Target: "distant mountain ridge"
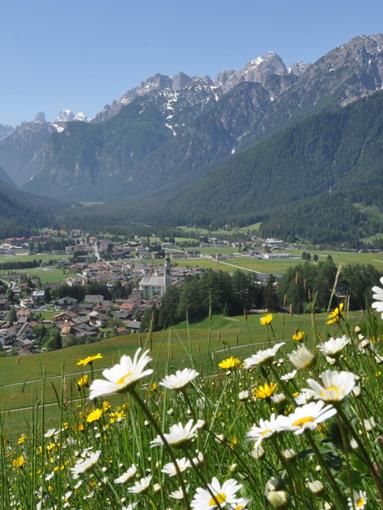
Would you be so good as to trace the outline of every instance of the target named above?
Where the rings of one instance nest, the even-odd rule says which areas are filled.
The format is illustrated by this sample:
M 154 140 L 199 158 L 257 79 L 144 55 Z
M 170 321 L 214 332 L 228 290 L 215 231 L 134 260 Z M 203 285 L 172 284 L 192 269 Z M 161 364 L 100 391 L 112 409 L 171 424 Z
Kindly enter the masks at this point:
M 357 37 L 328 53 L 313 64 L 298 63 L 288 68 L 279 56 L 272 52 L 252 60 L 243 69 L 222 71 L 214 81 L 208 77 L 191 77 L 183 73 L 172 76 L 157 74 L 126 93 L 89 122 L 67 122 L 61 131 L 49 123 L 44 130 L 19 129 L 0 143 L 0 164 L 16 183 L 22 183 L 27 190 L 56 197 L 83 200 L 104 200 L 129 199 L 152 195 L 173 196 L 211 172 L 220 164 L 234 155 L 315 113 L 343 107 L 381 89 L 383 82 L 383 35 Z M 36 131 L 34 137 L 24 135 L 25 131 Z

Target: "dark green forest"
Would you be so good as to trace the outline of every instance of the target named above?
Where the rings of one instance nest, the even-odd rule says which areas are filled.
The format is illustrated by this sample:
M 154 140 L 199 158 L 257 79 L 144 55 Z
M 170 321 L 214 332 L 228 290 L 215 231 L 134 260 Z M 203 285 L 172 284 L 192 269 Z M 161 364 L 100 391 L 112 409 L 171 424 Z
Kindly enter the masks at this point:
M 179 221 L 204 225 L 229 223 L 248 224 L 257 221 L 264 221 L 264 233 L 289 238 L 295 236 L 318 242 L 357 238 L 383 229 L 383 222 L 378 222 L 360 211 L 354 203 L 374 204 L 383 212 L 383 93 L 379 92 L 342 109 L 314 115 L 244 152 L 227 160 L 208 175 L 171 201 L 169 208 Z

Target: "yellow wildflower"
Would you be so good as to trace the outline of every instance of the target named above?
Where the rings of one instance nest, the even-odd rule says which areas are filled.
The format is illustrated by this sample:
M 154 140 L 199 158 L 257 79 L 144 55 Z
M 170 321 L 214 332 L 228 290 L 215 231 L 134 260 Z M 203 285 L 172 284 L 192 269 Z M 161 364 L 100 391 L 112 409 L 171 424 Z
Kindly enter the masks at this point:
M 54 449 L 56 448 L 56 444 L 52 442 L 48 443 L 50 444 L 47 444 L 46 448 L 48 452 L 50 452 Z
M 273 315 L 269 313 L 265 315 L 260 318 L 260 324 L 264 326 L 270 325 L 273 319 Z
M 102 359 L 103 357 L 101 353 L 97 353 L 99 354 L 87 356 L 86 358 L 78 360 L 77 365 L 80 366 L 85 366 L 92 363 L 96 360 Z
M 126 413 L 125 415 L 124 411 L 114 411 L 109 414 L 110 423 L 120 422 L 122 419 L 126 418 Z
M 82 376 L 77 380 L 77 384 L 78 388 L 81 388 L 89 386 L 89 383 L 90 379 L 88 374 L 86 374 Z
M 253 387 L 252 394 L 253 398 L 258 399 L 267 399 L 271 397 L 275 392 L 277 387 L 277 383 L 267 383 L 254 388 Z
M 294 340 L 296 342 L 301 342 L 303 339 L 305 335 L 304 331 L 297 329 L 293 335 L 292 336 L 292 340 Z
M 102 410 L 104 413 L 108 411 L 111 407 L 111 405 L 109 401 L 103 401 L 102 406 Z
M 98 408 L 89 413 L 86 419 L 87 423 L 91 423 L 100 419 L 103 414 L 103 410 Z
M 23 455 L 20 455 L 20 456 L 13 460 L 12 462 L 12 466 L 15 468 L 21 468 L 23 467 L 25 463 L 25 459 Z
M 233 369 L 239 367 L 242 363 L 240 359 L 236 357 L 232 356 L 230 356 L 230 357 L 224 360 L 223 360 L 218 364 L 219 368 L 226 369 L 224 370 Z
M 17 444 L 20 445 L 24 444 L 27 438 L 26 434 L 21 434 L 17 441 Z
M 84 431 L 85 428 L 83 423 L 79 423 L 77 426 L 77 430 L 80 432 Z
M 158 388 L 158 384 L 154 382 L 154 383 L 151 384 L 150 389 L 151 392 L 155 392 Z
M 335 324 L 339 322 L 343 315 L 344 307 L 344 303 L 340 303 L 333 311 L 328 314 L 327 320 L 326 324 L 329 325 Z

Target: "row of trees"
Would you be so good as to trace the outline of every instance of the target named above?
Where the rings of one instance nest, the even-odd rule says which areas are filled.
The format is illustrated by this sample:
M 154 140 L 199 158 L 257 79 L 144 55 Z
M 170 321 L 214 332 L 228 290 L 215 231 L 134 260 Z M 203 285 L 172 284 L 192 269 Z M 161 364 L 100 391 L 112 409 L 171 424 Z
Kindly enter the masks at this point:
M 380 274 L 372 265 L 349 264 L 338 270 L 330 255 L 326 261 L 314 263 L 309 260 L 289 269 L 278 283 L 272 274 L 265 284 L 257 281 L 255 275 L 250 275 L 238 270 L 232 276 L 228 273 L 209 270 L 199 275 L 189 278 L 182 287 L 172 287 L 168 289 L 160 306 L 146 312 L 142 321 L 142 329 L 147 330 L 151 326 L 154 330 L 162 329 L 186 320 L 193 322 L 199 321 L 213 314 L 236 315 L 241 314 L 253 308 L 260 308 L 275 311 L 283 310 L 295 313 L 302 313 L 311 311 L 314 303 L 316 311 L 326 311 L 330 303 L 334 306 L 348 297 L 350 309 L 362 309 L 371 303 L 371 287 L 379 280 Z
M 316 311 L 327 310 L 331 297 L 333 293 L 332 305 L 348 297 L 350 309 L 359 309 L 364 308 L 371 303 L 371 287 L 377 283 L 380 275 L 374 266 L 370 265 L 351 264 L 345 266 L 339 270 L 329 255 L 328 260 L 314 264 L 308 261 L 288 269 L 278 284 L 277 294 L 280 305 L 295 313 L 310 311 L 314 301 Z M 336 278 L 337 278 L 336 290 L 333 291 Z
M 132 285 L 130 282 L 123 286 L 119 280 L 113 287 L 109 287 L 104 284 L 95 282 L 91 282 L 83 286 L 78 285 L 72 286 L 66 285 L 62 285 L 55 289 L 51 289 L 51 299 L 60 299 L 66 297 L 71 297 L 75 299 L 79 302 L 83 301 L 86 295 L 93 294 L 102 295 L 106 300 L 117 299 L 124 299 L 130 296 L 132 292 Z
M 185 320 L 196 322 L 206 317 L 210 314 L 238 315 L 252 308 L 267 308 L 271 310 L 278 310 L 278 304 L 274 284 L 275 278 L 271 275 L 266 285 L 261 285 L 256 279 L 255 275 L 250 275 L 238 270 L 232 276 L 227 272 L 208 270 L 201 274 L 189 278 L 182 287 L 170 287 L 166 293 L 159 308 L 154 308 L 145 314 L 142 323 L 142 330 L 148 329 L 152 323 L 152 329 L 161 329 Z
M 14 270 L 32 268 L 38 267 L 42 264 L 42 259 L 35 259 L 31 260 L 20 260 L 22 261 L 16 260 L 0 262 L 0 270 Z

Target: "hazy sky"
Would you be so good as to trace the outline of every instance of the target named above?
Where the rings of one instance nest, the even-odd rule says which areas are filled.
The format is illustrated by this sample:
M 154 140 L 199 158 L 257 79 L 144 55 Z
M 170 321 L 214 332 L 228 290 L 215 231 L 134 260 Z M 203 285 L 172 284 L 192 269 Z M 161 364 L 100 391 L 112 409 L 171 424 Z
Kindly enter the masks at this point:
M 214 77 L 221 69 L 242 67 L 249 60 L 270 50 L 274 50 L 289 64 L 297 60 L 312 62 L 331 49 L 359 34 L 383 32 L 383 0 L 200 0 L 0 0 L 0 123 L 14 124 L 33 118 L 36 112 L 44 111 L 49 119 L 53 119 L 61 108 L 65 107 L 92 115 L 101 110 L 104 105 L 156 72 L 174 74 L 181 70 L 189 74 L 208 74 Z

